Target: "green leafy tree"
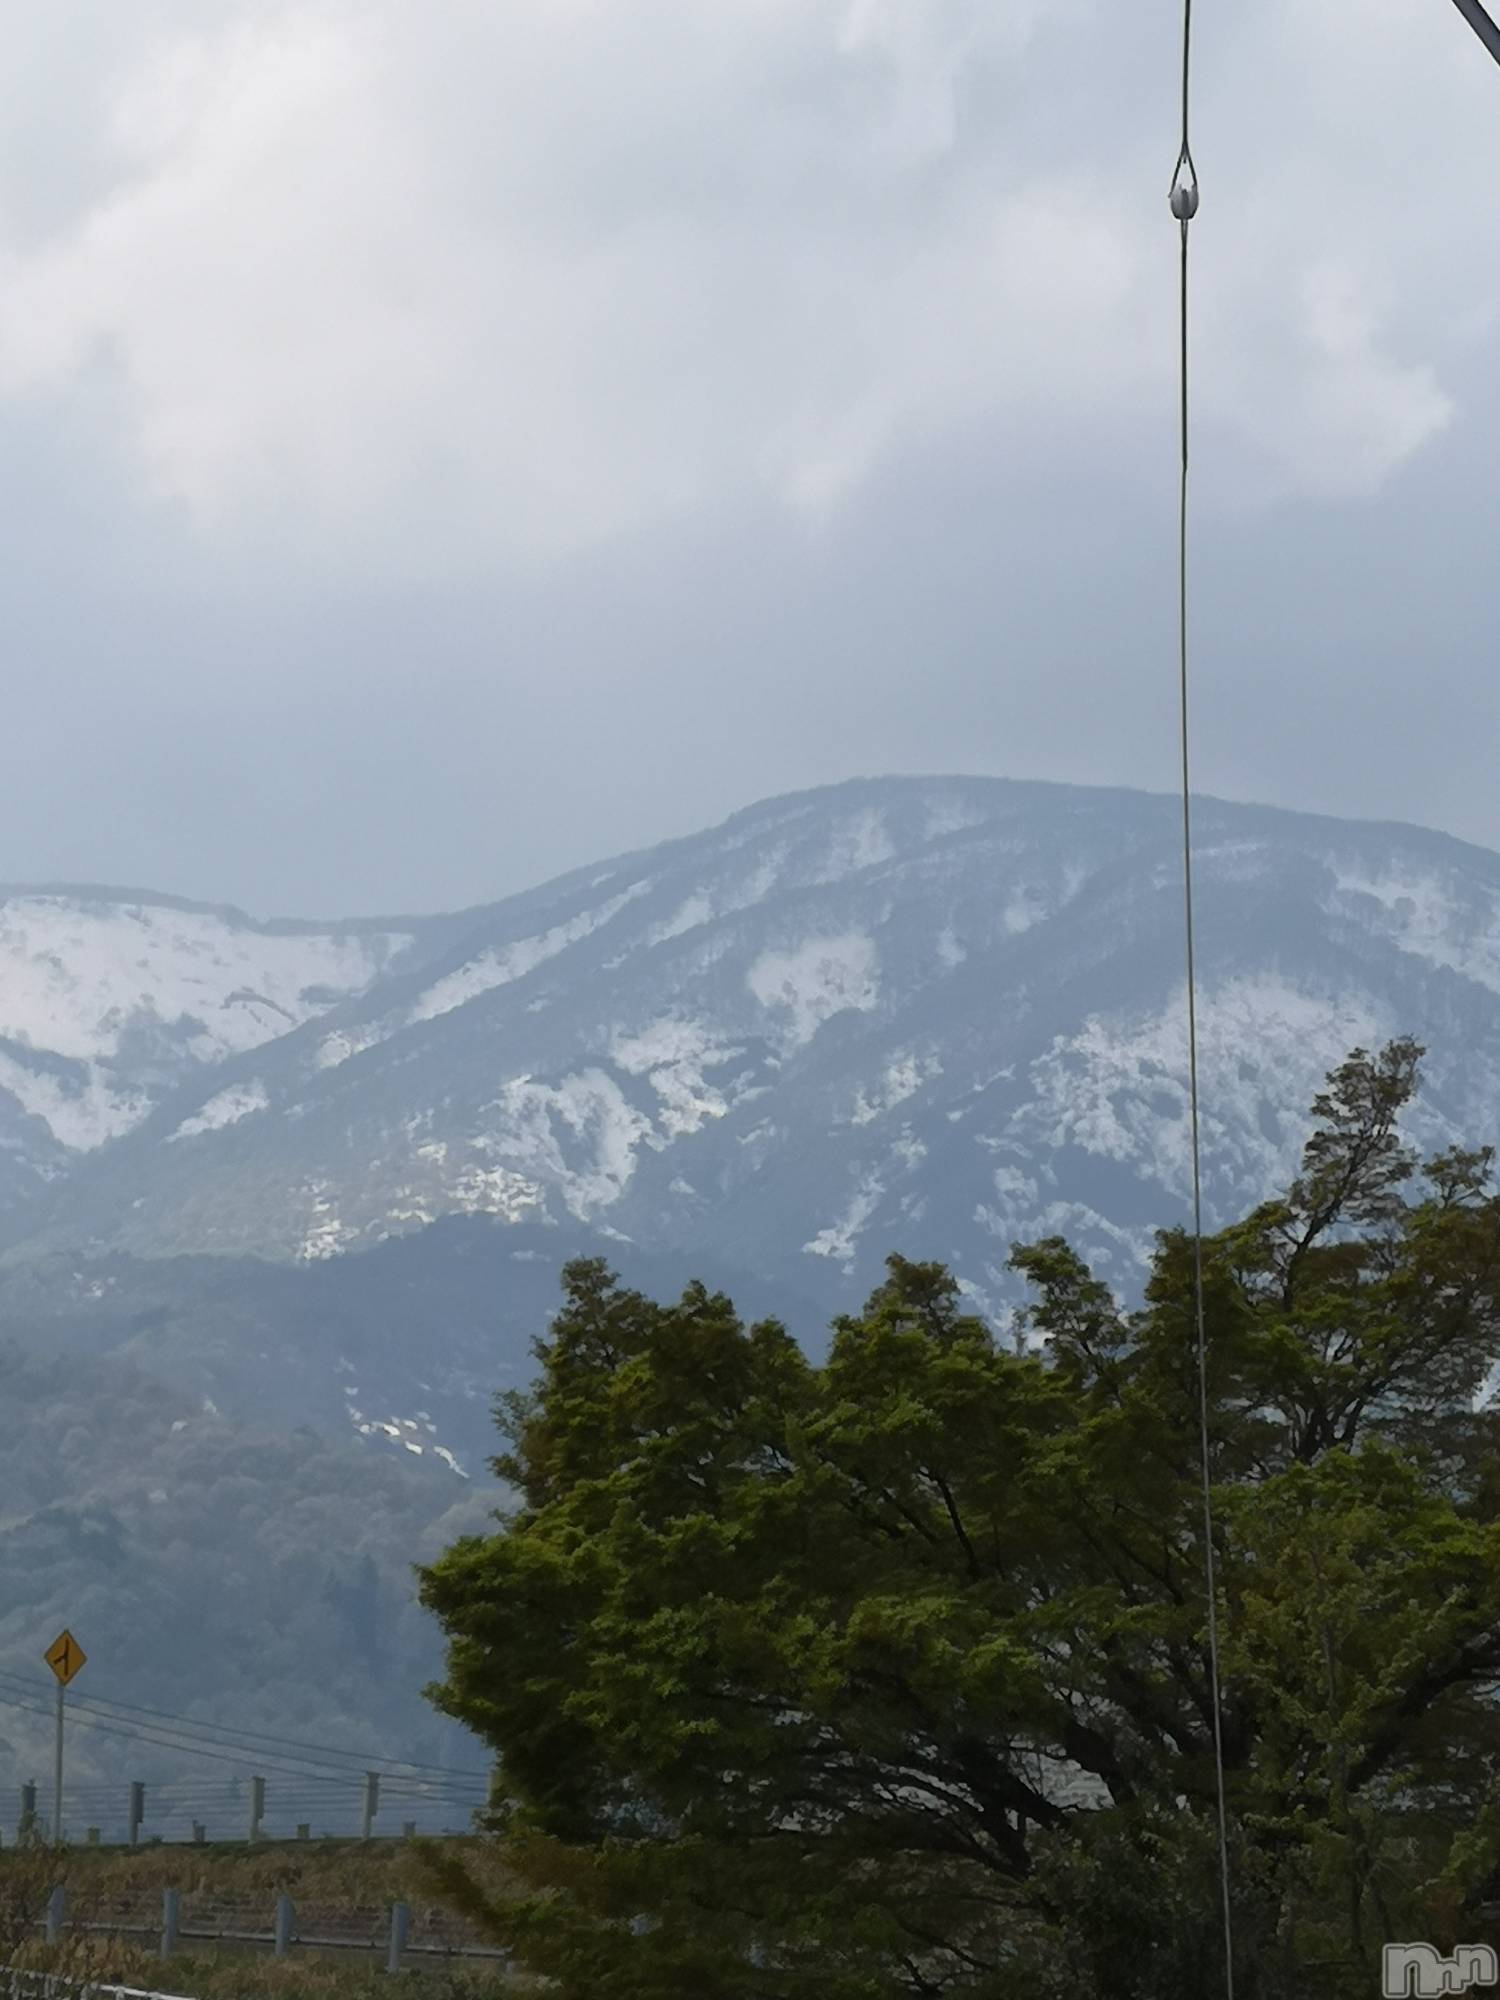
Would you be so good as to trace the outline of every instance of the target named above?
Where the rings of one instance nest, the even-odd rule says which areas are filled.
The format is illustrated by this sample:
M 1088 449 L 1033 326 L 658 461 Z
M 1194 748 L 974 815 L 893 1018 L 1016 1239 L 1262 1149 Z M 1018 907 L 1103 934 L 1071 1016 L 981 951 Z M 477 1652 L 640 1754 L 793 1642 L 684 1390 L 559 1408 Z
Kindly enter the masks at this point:
M 434 1698 L 495 1748 L 498 1849 L 512 1892 L 451 1881 L 529 1965 L 555 1979 L 563 1999 L 895 2000 L 895 1996 L 1196 1996 L 1222 1985 L 1214 1712 L 1207 1631 L 1192 1240 L 1163 1231 L 1143 1309 L 1128 1316 L 1060 1238 L 1016 1248 L 1012 1263 L 1030 1282 L 1026 1352 L 1000 1345 L 941 1267 L 890 1258 L 887 1279 L 814 1367 L 779 1324 L 742 1325 L 728 1299 L 695 1286 L 670 1305 L 621 1289 L 600 1262 L 572 1264 L 532 1391 L 503 1398 L 500 1473 L 519 1497 L 495 1535 L 465 1538 L 423 1575 L 423 1595 L 449 1634 L 448 1676 Z M 1420 1167 L 1397 1132 L 1422 1051 L 1400 1041 L 1333 1072 L 1291 1189 L 1204 1244 L 1211 1475 L 1222 1642 L 1222 1736 L 1239 1994 L 1371 1993 L 1386 1939 L 1484 1940 L 1500 1881 L 1500 1435 L 1481 1394 L 1500 1349 L 1500 1204 L 1490 1187 L 1491 1151 L 1450 1151 Z

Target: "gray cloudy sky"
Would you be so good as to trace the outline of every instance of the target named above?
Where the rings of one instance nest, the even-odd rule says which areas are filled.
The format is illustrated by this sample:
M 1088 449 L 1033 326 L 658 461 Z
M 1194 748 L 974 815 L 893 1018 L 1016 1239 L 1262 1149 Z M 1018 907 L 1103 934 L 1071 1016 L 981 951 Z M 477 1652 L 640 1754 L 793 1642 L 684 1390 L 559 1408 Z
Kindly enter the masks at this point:
M 1176 147 L 1177 0 L 127 0 L 0 0 L 0 613 L 9 642 L 0 748 L 0 876 L 127 881 L 293 914 L 459 905 L 714 819 L 765 794 L 867 772 L 952 770 L 1169 787 L 1173 781 L 1174 231 L 1164 200 Z M 1500 502 L 1500 76 L 1446 0 L 1205 0 L 1196 11 L 1196 526 L 1197 778 L 1204 790 L 1349 814 L 1416 819 L 1500 848 L 1497 518 Z

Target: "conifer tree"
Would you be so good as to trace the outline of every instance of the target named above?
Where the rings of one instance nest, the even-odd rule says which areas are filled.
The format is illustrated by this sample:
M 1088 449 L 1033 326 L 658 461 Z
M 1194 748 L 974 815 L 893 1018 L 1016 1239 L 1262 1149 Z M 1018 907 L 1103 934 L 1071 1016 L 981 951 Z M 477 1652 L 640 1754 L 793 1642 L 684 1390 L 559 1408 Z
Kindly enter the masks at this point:
M 463 1540 L 423 1575 L 423 1594 L 449 1635 L 448 1672 L 434 1699 L 488 1741 L 497 1756 L 496 1850 L 513 1888 L 496 1899 L 473 1874 L 450 1883 L 565 2000 L 898 2000 L 898 1996 L 1201 1996 L 1221 1982 L 1213 1712 L 1207 1641 L 1192 1243 L 1162 1232 L 1143 1308 L 1127 1314 L 1061 1238 L 1015 1248 L 1012 1263 L 1030 1284 L 1027 1352 L 997 1341 L 941 1266 L 890 1257 L 887 1278 L 815 1367 L 779 1324 L 743 1325 L 729 1300 L 695 1285 L 669 1305 L 621 1288 L 601 1262 L 574 1263 L 531 1390 L 501 1399 L 507 1449 L 495 1464 L 518 1498 L 494 1535 Z M 1291 1188 L 1204 1244 L 1212 1486 L 1222 1641 L 1222 1729 L 1240 1996 L 1372 1993 L 1385 1940 L 1485 1941 L 1500 1880 L 1500 1430 L 1481 1393 L 1500 1352 L 1500 1217 L 1488 1149 L 1448 1151 L 1420 1166 L 1398 1134 L 1423 1052 L 1401 1041 L 1374 1055 L 1358 1049 L 1330 1077 Z

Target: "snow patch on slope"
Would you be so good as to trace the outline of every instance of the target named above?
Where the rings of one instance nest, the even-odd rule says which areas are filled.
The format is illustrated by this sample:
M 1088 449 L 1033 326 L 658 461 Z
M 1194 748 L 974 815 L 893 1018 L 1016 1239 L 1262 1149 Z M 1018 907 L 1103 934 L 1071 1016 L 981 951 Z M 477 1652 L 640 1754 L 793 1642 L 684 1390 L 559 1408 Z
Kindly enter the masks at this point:
M 1381 906 L 1385 920 L 1381 928 L 1401 949 L 1434 964 L 1450 968 L 1494 991 L 1500 991 L 1500 914 L 1492 893 L 1476 889 L 1472 900 L 1461 902 L 1452 894 L 1452 886 L 1430 871 L 1390 869 L 1376 876 L 1335 864 L 1333 870 L 1337 892 L 1344 897 L 1372 899 Z
M 230 1086 L 207 1100 L 196 1114 L 183 1121 L 169 1137 L 168 1144 L 203 1133 L 223 1128 L 253 1113 L 267 1108 L 269 1100 L 264 1084 L 258 1079 L 245 1084 Z
M 912 1053 L 898 1053 L 887 1067 L 872 1096 L 861 1086 L 857 1092 L 848 1122 L 857 1126 L 871 1122 L 917 1093 L 924 1085 L 942 1074 L 942 1063 L 933 1056 L 920 1057 Z
M 508 1169 L 471 1166 L 460 1173 L 451 1184 L 449 1190 L 453 1205 L 463 1214 L 486 1213 L 512 1223 L 521 1221 L 527 1213 L 544 1205 L 543 1190 L 534 1182 Z
M 767 1009 L 785 1009 L 790 1013 L 789 1045 L 798 1048 L 810 1042 L 823 1022 L 848 1009 L 871 1010 L 878 1004 L 877 955 L 873 939 L 855 931 L 833 936 L 812 937 L 790 952 L 765 951 L 755 960 L 746 977 L 751 994 Z
M 967 799 L 959 795 L 934 798 L 928 806 L 923 834 L 924 842 L 935 842 L 984 825 L 989 816 Z
M 318 1044 L 314 1060 L 317 1068 L 324 1069 L 334 1067 L 385 1039 L 389 1030 L 372 1024 L 362 1028 L 334 1030 Z
M 1003 1169 L 995 1173 L 998 1202 L 977 1204 L 973 1220 L 1009 1248 L 1016 1240 L 1036 1240 L 1052 1234 L 1066 1237 L 1100 1276 L 1115 1278 L 1117 1296 L 1149 1270 L 1154 1244 L 1153 1231 L 1120 1226 L 1089 1204 L 1058 1198 L 1040 1202 L 1035 1181 L 1009 1182 Z
M 1212 989 L 1201 1002 L 1199 1050 L 1203 1146 L 1222 1196 L 1226 1182 L 1254 1199 L 1279 1182 L 1304 1131 L 1306 1107 L 1323 1083 L 1331 1051 L 1377 1046 L 1393 1030 L 1367 1003 L 1332 994 L 1305 991 L 1270 975 L 1236 979 Z M 1092 1016 L 1077 1034 L 1058 1037 L 1027 1073 L 1034 1095 L 1014 1113 L 994 1145 L 1034 1161 L 1070 1147 L 1120 1164 L 1186 1202 L 1192 1183 L 1186 1071 L 1186 996 L 1181 988 L 1169 1008 L 1146 1017 Z
M 130 1031 L 151 1025 L 190 1024 L 190 1052 L 201 1060 L 247 1051 L 324 1011 L 332 997 L 362 992 L 410 938 L 399 934 L 266 933 L 236 926 L 223 916 L 150 904 L 90 905 L 62 896 L 29 896 L 0 903 L 0 1033 L 17 1042 L 93 1062 L 117 1054 Z
M 635 1035 L 616 1034 L 610 1048 L 611 1059 L 629 1075 L 645 1075 L 663 1102 L 658 1123 L 667 1140 L 699 1132 L 706 1120 L 724 1117 L 731 1106 L 723 1092 L 706 1081 L 705 1069 L 728 1063 L 744 1053 L 742 1048 L 729 1044 L 701 1022 L 665 1016 Z
M 840 1218 L 820 1231 L 802 1247 L 805 1253 L 832 1259 L 840 1263 L 846 1272 L 852 1269 L 858 1237 L 877 1209 L 885 1189 L 876 1174 L 866 1174 Z
M 414 1003 L 407 1020 L 412 1024 L 437 1018 L 487 992 L 515 981 L 602 926 L 651 885 L 643 880 L 594 910 L 584 912 L 547 932 L 484 952 L 435 983 Z
M 531 1179 L 556 1186 L 573 1216 L 585 1220 L 620 1197 L 634 1174 L 638 1147 L 651 1133 L 650 1121 L 631 1105 L 613 1078 L 595 1066 L 550 1086 L 525 1076 L 511 1080 L 484 1110 L 499 1113 L 501 1122 L 482 1142 L 493 1157 L 511 1162 Z
M 0 1088 L 8 1092 L 26 1112 L 44 1121 L 59 1144 L 74 1151 L 91 1151 L 132 1128 L 150 1110 L 150 1099 L 144 1092 L 121 1083 L 91 1064 L 78 1076 L 32 1067 L 8 1054 L 0 1052 Z
M 815 883 L 830 883 L 839 881 L 849 875 L 893 859 L 897 851 L 887 830 L 884 813 L 871 807 L 839 825 L 833 832 L 824 866 L 810 878 Z
M 321 1261 L 341 1254 L 360 1238 L 358 1229 L 342 1221 L 329 1195 L 327 1182 L 314 1182 L 305 1190 L 310 1199 L 310 1224 L 297 1252 L 300 1261 Z
M 0 1060 L 0 1085 L 71 1151 L 91 1151 L 139 1124 L 159 1098 L 162 1081 L 267 1043 L 366 989 L 413 939 L 402 933 L 264 932 L 222 913 L 40 893 L 0 902 L 0 1037 L 41 1057 L 34 1065 L 15 1055 Z
M 693 894 L 685 899 L 670 918 L 653 928 L 646 941 L 652 946 L 668 941 L 712 921 L 714 914 L 713 906 L 708 897 L 702 894 Z

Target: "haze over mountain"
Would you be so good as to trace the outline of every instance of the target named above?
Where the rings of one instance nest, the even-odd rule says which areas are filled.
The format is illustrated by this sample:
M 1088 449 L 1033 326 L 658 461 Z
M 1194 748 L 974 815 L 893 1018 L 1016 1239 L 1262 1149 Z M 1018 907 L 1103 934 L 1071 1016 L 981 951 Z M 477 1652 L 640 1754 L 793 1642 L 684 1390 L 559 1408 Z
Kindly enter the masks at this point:
M 356 1473 L 329 1475 L 319 1453 L 381 1458 L 379 1587 L 410 1601 L 390 1553 L 409 1530 L 413 1550 L 449 1505 L 482 1513 L 492 1394 L 526 1379 L 564 1256 L 591 1251 L 660 1293 L 700 1275 L 819 1346 L 830 1315 L 869 1292 L 889 1250 L 950 1261 L 975 1305 L 1002 1322 L 1018 1291 L 1003 1267 L 1013 1241 L 1061 1231 L 1127 1296 L 1140 1281 L 1154 1228 L 1186 1219 L 1188 1191 L 1178 806 L 1151 795 L 988 780 L 866 780 L 759 804 L 698 836 L 588 868 L 519 896 L 451 917 L 277 925 L 135 892 L 13 889 L 0 906 L 0 1329 L 77 1384 L 126 1368 L 178 1401 L 148 1502 L 123 1501 L 110 1482 L 61 1497 L 37 1477 L 8 1504 L 6 1535 L 33 1535 L 37 1508 L 103 1507 L 146 1569 L 161 1556 L 149 1520 L 196 1501 L 208 1458 L 188 1450 L 199 1422 L 240 1437 L 316 1433 L 299 1476 L 365 1507 Z M 1423 830 L 1201 801 L 1196 816 L 1208 1221 L 1225 1221 L 1276 1186 L 1297 1158 L 1311 1096 L 1347 1050 L 1410 1031 L 1430 1047 L 1412 1135 L 1427 1148 L 1500 1132 L 1500 857 Z M 410 1689 L 403 1727 L 418 1741 L 431 1635 L 413 1623 L 378 1672 Z M 131 1566 L 100 1581 L 98 1622 L 129 1624 Z M 208 1653 L 255 1643 L 227 1610 Z M 27 1657 L 15 1621 L 0 1624 L 0 1654 Z

